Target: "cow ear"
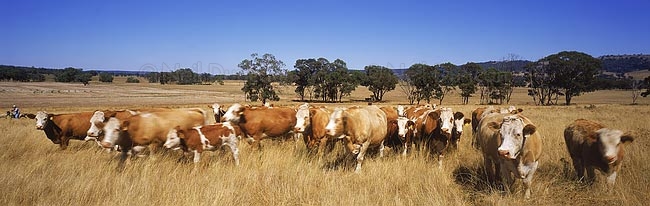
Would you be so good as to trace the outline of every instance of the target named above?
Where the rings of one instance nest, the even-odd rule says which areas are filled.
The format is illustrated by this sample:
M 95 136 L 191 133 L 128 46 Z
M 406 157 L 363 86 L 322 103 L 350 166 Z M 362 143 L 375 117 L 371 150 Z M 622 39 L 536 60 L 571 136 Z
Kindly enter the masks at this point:
M 464 122 L 464 124 L 470 124 L 471 123 L 471 119 L 465 119 Z
M 633 142 L 634 140 L 634 138 L 630 132 L 628 132 L 624 133 L 621 137 L 621 142 L 625 143 L 629 142 Z
M 524 111 L 523 110 L 523 109 L 520 108 L 516 110 L 509 112 L 512 114 L 518 114 Z
M 128 126 L 129 128 L 130 122 L 128 121 L 123 121 L 121 125 L 121 130 L 124 131 L 128 131 Z
M 309 112 L 310 117 L 313 117 L 315 114 L 317 109 L 315 108 L 311 108 L 310 107 Z
M 496 122 L 489 122 L 487 125 L 487 127 L 493 130 L 499 130 L 501 126 L 502 125 Z
M 523 129 L 523 132 L 524 136 L 530 135 L 535 133 L 536 132 L 536 128 L 535 126 L 531 124 L 527 124 Z

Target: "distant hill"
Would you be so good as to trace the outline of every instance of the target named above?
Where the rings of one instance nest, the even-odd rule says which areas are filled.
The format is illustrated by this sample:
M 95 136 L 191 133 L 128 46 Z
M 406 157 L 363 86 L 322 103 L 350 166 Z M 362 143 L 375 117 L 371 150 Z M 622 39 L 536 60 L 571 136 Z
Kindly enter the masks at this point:
M 596 57 L 602 61 L 602 67 L 605 72 L 620 73 L 626 73 L 644 70 L 650 70 L 650 55 L 644 54 L 638 54 L 634 55 L 607 55 Z M 524 72 L 526 65 L 534 62 L 527 60 L 517 60 L 513 61 L 490 61 L 477 63 L 484 69 L 493 68 L 504 71 Z M 403 68 L 401 69 L 393 69 L 393 72 L 399 77 L 403 76 L 408 68 Z
M 650 69 L 650 55 L 638 54 L 633 55 L 608 55 L 597 57 L 602 60 L 602 65 L 605 71 L 610 72 L 620 73 L 624 73 L 642 70 L 646 70 Z

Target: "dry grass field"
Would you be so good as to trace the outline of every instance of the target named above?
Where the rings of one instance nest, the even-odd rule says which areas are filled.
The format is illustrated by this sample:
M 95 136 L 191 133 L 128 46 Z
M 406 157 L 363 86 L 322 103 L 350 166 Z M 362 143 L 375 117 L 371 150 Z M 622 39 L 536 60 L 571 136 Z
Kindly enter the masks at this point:
M 544 151 L 532 187 L 533 197 L 527 201 L 523 199 L 521 180 L 516 181 L 516 194 L 506 194 L 498 189 L 489 187 L 482 172 L 482 155 L 470 146 L 471 127 L 467 125 L 458 151 L 446 156 L 442 168 L 422 155 L 412 154 L 406 157 L 390 154 L 383 158 L 367 158 L 360 174 L 355 174 L 344 166 L 331 168 L 341 150 L 340 145 L 320 163 L 307 155 L 303 142 L 263 140 L 264 151 L 255 151 L 243 141 L 239 144 L 241 166 L 235 167 L 230 152 L 205 152 L 201 163 L 194 165 L 178 151 L 167 151 L 129 160 L 124 171 L 117 172 L 117 153 L 105 153 L 93 142 L 72 141 L 68 149 L 63 151 L 49 141 L 43 132 L 35 129 L 34 120 L 27 119 L 13 120 L 0 118 L 0 184 L 0 205 L 645 205 L 650 202 L 649 150 L 650 98 L 640 98 L 637 105 L 631 105 L 631 91 L 599 91 L 574 98 L 574 106 L 535 106 L 523 89 L 517 89 L 510 104 L 525 109 L 524 114 L 537 124 L 538 132 L 542 135 Z M 23 112 L 35 113 L 41 110 L 56 113 L 63 113 L 109 109 L 164 107 L 201 107 L 208 110 L 207 105 L 216 102 L 228 105 L 236 102 L 245 103 L 241 91 L 242 82 L 226 81 L 226 85 L 203 85 L 185 86 L 142 83 L 127 84 L 117 77 L 114 84 L 92 82 L 88 86 L 50 82 L 38 83 L 0 82 L 0 107 L 8 110 L 13 103 L 19 105 Z M 564 144 L 562 133 L 565 126 L 577 118 L 584 118 L 599 121 L 613 128 L 634 132 L 637 139 L 626 147 L 627 154 L 615 186 L 611 188 L 606 187 L 603 176 L 599 173 L 595 184 L 590 186 L 572 181 L 573 167 L 560 159 L 570 160 Z M 480 106 L 477 98 L 472 98 L 469 105 L 460 105 L 460 98 L 452 93 L 443 104 L 469 116 L 472 110 Z M 324 104 L 331 107 L 365 103 L 359 101 L 371 94 L 363 87 L 359 87 L 344 104 Z M 400 91 L 390 91 L 380 105 L 394 105 L 407 103 Z M 297 105 L 292 87 L 283 87 L 280 101 L 275 105 Z

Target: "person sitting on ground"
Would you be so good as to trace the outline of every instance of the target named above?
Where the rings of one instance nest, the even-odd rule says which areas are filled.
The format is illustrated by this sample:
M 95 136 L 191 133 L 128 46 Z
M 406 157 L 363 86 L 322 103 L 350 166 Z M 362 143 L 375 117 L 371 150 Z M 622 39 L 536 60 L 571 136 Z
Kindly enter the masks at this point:
M 13 115 L 12 117 L 16 119 L 20 118 L 20 109 L 15 105 L 13 105 L 12 114 L 13 112 L 12 116 Z

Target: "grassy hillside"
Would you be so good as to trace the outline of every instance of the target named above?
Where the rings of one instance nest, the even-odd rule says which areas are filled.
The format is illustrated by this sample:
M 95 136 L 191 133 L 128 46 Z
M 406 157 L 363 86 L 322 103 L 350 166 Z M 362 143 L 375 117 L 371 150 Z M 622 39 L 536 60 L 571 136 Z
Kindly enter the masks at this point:
M 123 172 L 117 172 L 117 154 L 102 152 L 94 142 L 73 141 L 67 150 L 62 151 L 48 140 L 43 132 L 34 129 L 34 121 L 27 119 L 14 120 L 0 119 L 0 172 L 0 180 L 4 185 L 0 189 L 0 205 L 130 205 L 134 204 L 157 205 L 231 205 L 235 204 L 256 205 L 484 205 L 643 205 L 650 201 L 648 185 L 650 181 L 647 151 L 650 147 L 647 121 L 650 111 L 648 98 L 640 98 L 641 105 L 627 105 L 631 100 L 627 91 L 602 91 L 575 97 L 576 105 L 541 107 L 534 105 L 523 89 L 515 92 L 511 103 L 525 109 L 524 114 L 536 123 L 543 138 L 544 152 L 532 185 L 533 199 L 523 200 L 521 181 L 517 181 L 515 194 L 507 194 L 486 184 L 482 172 L 482 155 L 470 146 L 471 128 L 467 125 L 458 151 L 446 156 L 442 169 L 424 155 L 414 154 L 406 157 L 390 154 L 383 158 L 376 157 L 365 160 L 362 174 L 355 174 L 344 164 L 336 163 L 342 150 L 339 146 L 321 162 L 307 155 L 303 142 L 263 140 L 264 151 L 255 151 L 243 141 L 240 145 L 241 166 L 235 167 L 229 151 L 204 153 L 201 164 L 195 165 L 177 151 L 164 151 L 145 157 L 131 159 Z M 217 102 L 228 104 L 245 101 L 239 91 L 242 82 L 228 82 L 224 85 L 204 85 L 188 86 L 124 83 L 83 85 L 55 83 L 12 83 L 0 82 L 2 89 L 1 102 L 9 104 L 18 103 L 27 113 L 42 110 L 59 113 L 105 109 L 159 107 L 202 107 L 207 110 L 207 104 Z M 604 187 L 604 178 L 600 173 L 594 186 L 583 185 L 572 181 L 572 167 L 561 159 L 570 160 L 561 135 L 563 128 L 578 117 L 595 120 L 617 129 L 633 131 L 637 138 L 628 148 L 622 171 L 614 188 Z M 470 105 L 459 105 L 460 97 L 449 97 L 445 105 L 469 115 L 478 100 L 473 98 Z M 387 101 L 379 105 L 405 104 L 403 96 L 397 90 L 386 94 Z M 282 101 L 276 105 L 296 105 L 300 103 L 288 101 L 293 97 L 292 88 L 283 88 Z M 360 87 L 348 100 L 361 100 L 370 93 Z M 343 104 L 323 104 L 330 107 L 363 103 L 354 101 Z

